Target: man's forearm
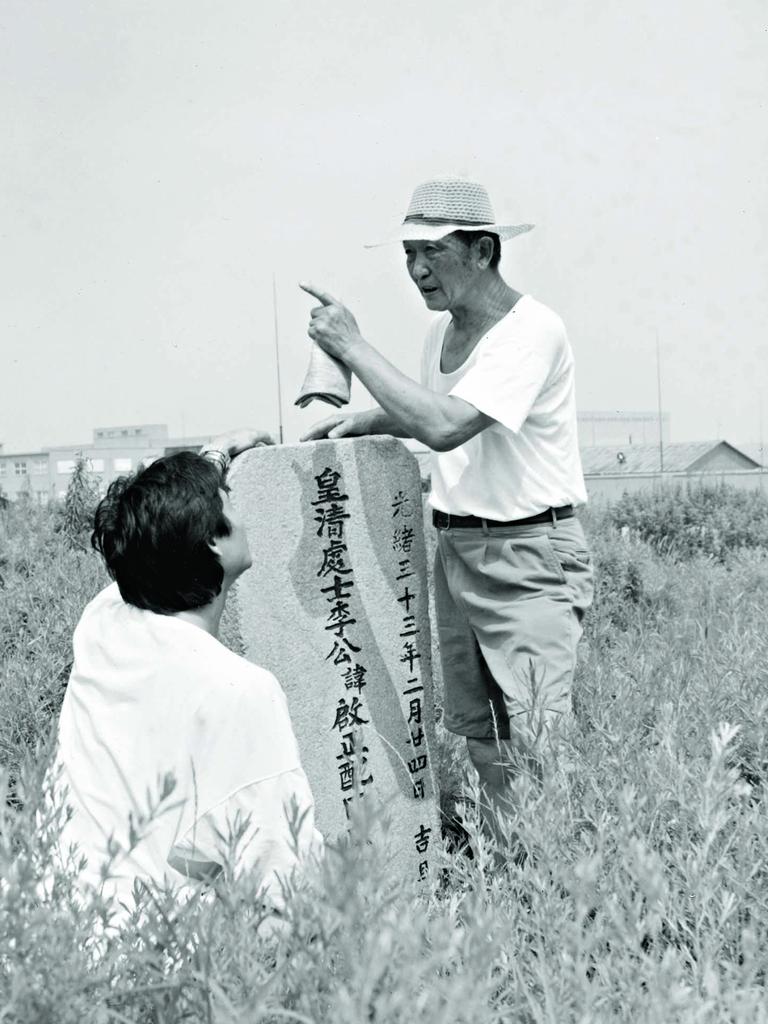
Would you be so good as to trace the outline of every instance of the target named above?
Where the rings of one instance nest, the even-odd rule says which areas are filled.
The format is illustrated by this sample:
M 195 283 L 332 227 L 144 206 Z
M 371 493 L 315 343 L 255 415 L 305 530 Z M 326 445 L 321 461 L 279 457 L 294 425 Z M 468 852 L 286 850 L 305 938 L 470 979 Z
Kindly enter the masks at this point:
M 401 372 L 361 337 L 344 355 L 344 360 L 380 405 L 382 414 L 381 423 L 387 423 L 387 430 L 370 431 L 393 433 L 397 436 L 413 437 L 435 450 L 444 450 L 453 444 L 455 427 L 451 406 L 452 398 L 435 393 L 417 383 Z
M 403 429 L 399 423 L 388 413 L 383 409 L 378 407 L 359 414 L 360 420 L 361 433 L 368 435 L 386 434 L 398 437 L 408 437 L 413 436 Z

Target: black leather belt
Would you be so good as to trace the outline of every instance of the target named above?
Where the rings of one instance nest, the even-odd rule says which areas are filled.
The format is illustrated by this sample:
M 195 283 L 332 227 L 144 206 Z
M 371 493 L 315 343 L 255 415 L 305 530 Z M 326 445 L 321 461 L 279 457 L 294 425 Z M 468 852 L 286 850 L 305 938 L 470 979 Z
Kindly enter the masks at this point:
M 467 528 L 505 528 L 550 523 L 559 520 L 574 517 L 574 510 L 572 505 L 566 505 L 556 508 L 551 508 L 540 513 L 520 519 L 509 521 L 486 520 L 473 515 L 450 515 L 441 511 L 433 510 L 432 517 L 433 525 L 440 529 Z

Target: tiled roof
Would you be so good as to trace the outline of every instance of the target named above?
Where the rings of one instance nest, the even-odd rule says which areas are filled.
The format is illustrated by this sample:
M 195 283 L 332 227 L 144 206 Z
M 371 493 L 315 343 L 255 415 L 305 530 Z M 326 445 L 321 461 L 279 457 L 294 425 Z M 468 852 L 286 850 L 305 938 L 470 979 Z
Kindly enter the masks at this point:
M 581 448 L 582 465 L 585 475 L 649 473 L 658 472 L 660 468 L 660 453 L 658 444 L 590 446 Z M 664 443 L 664 472 L 687 472 L 700 459 L 722 446 L 725 451 L 733 454 L 734 469 L 751 467 L 744 466 L 745 458 L 754 464 L 754 468 L 758 468 L 759 463 L 727 442 L 721 441 L 702 441 L 694 442 Z

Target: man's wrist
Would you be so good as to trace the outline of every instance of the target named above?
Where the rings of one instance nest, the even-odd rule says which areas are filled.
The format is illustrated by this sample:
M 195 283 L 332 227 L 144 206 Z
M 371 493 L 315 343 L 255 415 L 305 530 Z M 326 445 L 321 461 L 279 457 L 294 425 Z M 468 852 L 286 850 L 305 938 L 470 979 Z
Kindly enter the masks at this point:
M 336 358 L 337 358 L 351 369 L 353 368 L 353 361 L 363 353 L 368 344 L 361 335 L 357 333 L 346 340 L 340 347 L 341 350 Z
M 200 453 L 204 458 L 218 466 L 222 477 L 227 473 L 231 463 L 231 459 L 229 453 L 221 448 L 203 446 Z

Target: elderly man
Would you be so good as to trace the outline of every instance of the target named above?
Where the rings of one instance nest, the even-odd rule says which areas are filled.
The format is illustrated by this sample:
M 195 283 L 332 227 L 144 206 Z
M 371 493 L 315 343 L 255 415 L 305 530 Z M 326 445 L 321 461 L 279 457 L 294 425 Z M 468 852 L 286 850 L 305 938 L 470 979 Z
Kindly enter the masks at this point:
M 114 907 L 116 924 L 130 911 L 135 883 L 169 884 L 189 895 L 196 881 L 211 879 L 227 862 L 238 870 L 255 867 L 267 901 L 279 909 L 282 898 L 281 880 L 322 843 L 313 826 L 313 800 L 301 765 L 285 697 L 276 677 L 225 648 L 216 637 L 230 585 L 252 565 L 245 530 L 229 500 L 225 475 L 232 455 L 267 439 L 266 435 L 245 430 L 216 440 L 200 454 L 182 452 L 159 459 L 135 475 L 114 480 L 96 512 L 93 541 L 114 581 L 86 607 L 74 635 L 74 664 L 61 712 L 55 765 L 58 785 L 65 787 L 71 812 L 59 844 L 65 860 L 73 847 L 86 860 L 78 879 L 81 890 L 99 889 Z M 229 832 L 241 834 L 234 851 L 225 849 Z M 303 817 L 293 833 L 288 822 L 294 811 Z
M 402 374 L 364 339 L 351 312 L 325 292 L 301 285 L 321 303 L 312 310 L 309 335 L 329 354 L 344 362 L 380 404 L 368 412 L 333 416 L 316 425 L 303 440 L 383 433 L 416 438 L 433 450 L 430 502 L 438 543 L 435 571 L 435 597 L 444 683 L 446 728 L 466 737 L 469 756 L 480 777 L 489 824 L 495 828 L 497 810 L 509 810 L 509 782 L 523 766 L 538 773 L 554 727 L 570 715 L 572 678 L 582 618 L 592 599 L 592 573 L 586 541 L 573 507 L 586 501 L 577 437 L 573 355 L 561 319 L 538 300 L 509 286 L 499 273 L 500 243 L 533 227 L 497 223 L 486 191 L 480 184 L 447 177 L 426 182 L 416 189 L 403 224 L 392 240 L 402 242 L 408 271 L 429 309 L 438 313 L 426 336 L 419 384 Z

